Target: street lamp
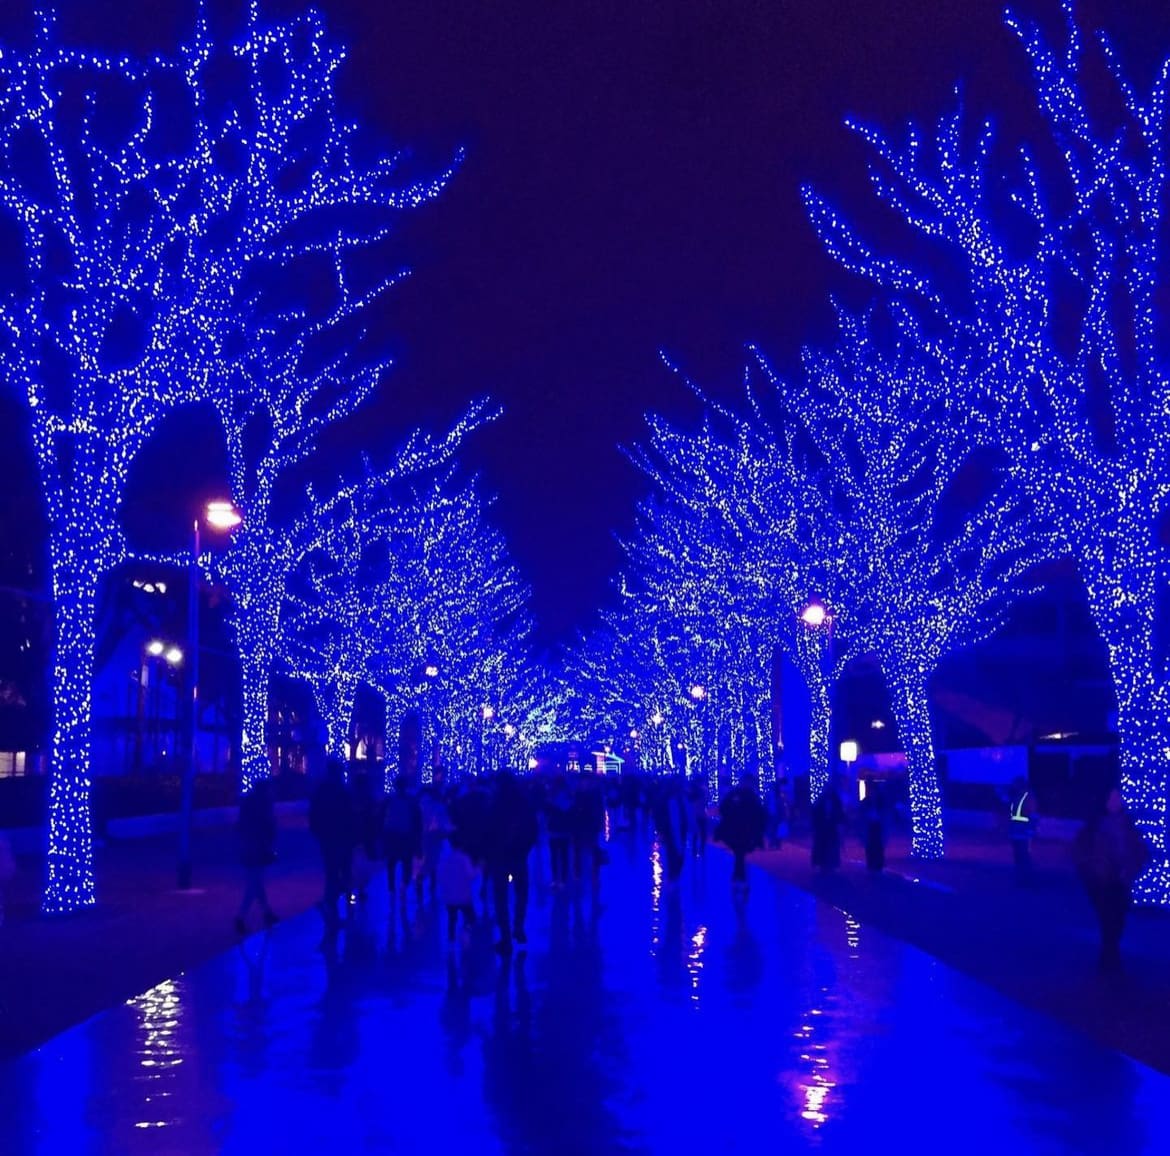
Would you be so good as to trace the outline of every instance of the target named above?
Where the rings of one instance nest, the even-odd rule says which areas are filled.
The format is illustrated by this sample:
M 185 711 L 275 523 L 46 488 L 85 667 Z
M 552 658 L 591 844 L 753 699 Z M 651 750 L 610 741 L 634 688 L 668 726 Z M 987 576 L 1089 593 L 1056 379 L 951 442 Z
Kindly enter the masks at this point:
M 699 758 L 699 775 L 701 779 L 707 779 L 708 743 L 706 710 L 699 714 L 700 745 Z M 697 707 L 707 699 L 707 689 L 702 683 L 695 683 L 690 687 L 689 692 L 691 698 Z
M 831 621 L 831 616 L 825 605 L 819 601 L 814 599 L 807 604 L 801 611 L 799 617 L 804 624 L 812 629 L 816 629 L 824 625 L 827 621 Z
M 229 531 L 241 525 L 244 518 L 229 500 L 215 500 L 207 503 L 204 515 L 204 520 L 209 527 L 221 531 Z M 198 520 L 196 525 L 198 533 Z
M 199 596 L 200 587 L 201 519 L 196 517 L 193 524 L 192 550 L 188 574 L 188 605 L 187 610 L 189 670 L 189 690 L 185 722 L 187 756 L 182 783 L 179 840 L 178 885 L 179 890 L 191 889 L 192 881 L 191 846 L 194 790 L 197 761 L 197 734 L 200 667 Z M 207 502 L 201 520 L 210 528 L 222 532 L 234 530 L 242 524 L 243 516 L 229 500 L 218 499 Z
M 419 736 L 419 750 L 418 759 L 420 780 L 425 783 L 433 782 L 435 769 L 441 764 L 440 746 L 438 732 L 437 708 L 434 699 L 435 687 L 441 671 L 435 660 L 425 662 L 421 669 L 421 677 L 417 680 L 416 691 L 418 698 Z
M 147 707 L 147 684 L 154 685 L 157 680 L 151 676 L 151 664 L 145 660 L 140 666 L 138 678 L 139 683 L 137 732 L 134 765 L 136 773 L 141 771 L 143 754 L 142 725 L 143 714 Z M 183 660 L 183 652 L 179 647 L 158 638 L 148 640 L 144 647 L 144 652 L 148 659 L 158 659 L 173 669 Z M 150 695 L 151 711 L 151 725 L 155 758 L 158 754 L 159 709 L 158 702 L 158 688 Z M 176 696 L 181 702 L 181 690 Z
M 480 710 L 481 724 L 479 729 L 478 748 L 478 773 L 483 774 L 487 769 L 487 763 L 490 756 L 488 749 L 490 742 L 488 730 L 488 724 L 495 716 L 494 708 L 489 704 L 484 704 Z
M 859 744 L 852 740 L 845 740 L 840 743 L 839 750 L 840 759 L 845 765 L 847 775 L 851 774 L 853 764 L 857 761 L 859 754 Z M 865 795 L 863 786 L 860 795 L 860 800 L 864 801 Z

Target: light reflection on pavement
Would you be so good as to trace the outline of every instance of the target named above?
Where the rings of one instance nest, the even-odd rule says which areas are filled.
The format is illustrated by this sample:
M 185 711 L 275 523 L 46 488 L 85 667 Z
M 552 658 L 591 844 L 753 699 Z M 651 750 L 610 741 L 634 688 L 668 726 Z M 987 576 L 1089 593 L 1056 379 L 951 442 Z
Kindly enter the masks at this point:
M 616 831 L 599 911 L 589 899 L 549 892 L 546 869 L 536 870 L 528 951 L 503 964 L 482 933 L 454 954 L 447 951 L 435 912 L 390 915 L 382 889 L 334 944 L 324 944 L 316 912 L 297 918 L 56 1038 L 0 1072 L 0 1153 L 29 1153 L 546 1153 L 835 1152 L 1091 1154 L 1170 1153 L 1170 1080 L 1000 996 L 921 953 L 758 871 L 744 911 L 731 903 L 728 859 L 716 852 L 687 863 L 679 889 L 669 893 L 650 837 Z

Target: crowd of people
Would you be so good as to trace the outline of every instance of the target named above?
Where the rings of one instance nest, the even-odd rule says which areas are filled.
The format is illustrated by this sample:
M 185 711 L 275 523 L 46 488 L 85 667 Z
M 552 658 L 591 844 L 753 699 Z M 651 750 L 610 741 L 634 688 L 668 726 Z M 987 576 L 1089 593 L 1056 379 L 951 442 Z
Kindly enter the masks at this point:
M 331 758 L 309 801 L 309 827 L 319 847 L 324 883 L 321 907 L 328 930 L 338 929 L 350 904 L 363 902 L 375 872 L 384 869 L 390 893 L 400 905 L 438 903 L 446 912 L 447 935 L 452 944 L 490 910 L 502 955 L 525 945 L 532 852 L 539 842 L 547 845 L 550 888 L 555 892 L 572 887 L 587 891 L 597 904 L 606 857 L 606 826 L 629 827 L 652 823 L 658 833 L 667 891 L 677 886 L 687 856 L 702 856 L 712 835 L 733 852 L 732 884 L 738 898 L 747 897 L 746 855 L 778 839 L 782 828 L 775 812 L 746 784 L 726 790 L 712 831 L 713 807 L 704 783 L 693 779 L 631 775 L 609 778 L 590 772 L 519 777 L 506 773 L 448 783 L 440 770 L 431 783 L 419 784 L 399 774 L 387 792 L 366 773 L 348 774 L 344 762 Z M 235 927 L 243 935 L 254 906 L 267 927 L 277 922 L 264 887 L 265 868 L 275 860 L 277 833 L 270 784 L 261 782 L 244 800 L 240 812 L 241 851 L 246 883 Z
M 732 852 L 731 884 L 735 900 L 745 902 L 748 893 L 747 856 L 756 849 L 778 845 L 789 831 L 791 804 L 787 783 L 780 779 L 762 794 L 752 782 L 725 785 L 715 806 L 702 779 L 630 774 L 608 777 L 589 772 L 518 777 L 509 773 L 448 783 L 438 768 L 432 782 L 420 785 L 400 774 L 386 793 L 370 774 L 350 774 L 342 761 L 332 758 L 310 801 L 309 824 L 320 850 L 324 881 L 322 909 L 328 929 L 337 929 L 350 903 L 363 901 L 375 872 L 384 869 L 390 893 L 400 904 L 434 902 L 445 908 L 448 939 L 453 943 L 490 911 L 497 931 L 496 948 L 505 956 L 525 944 L 532 853 L 539 843 L 547 845 L 550 887 L 556 892 L 570 887 L 587 889 L 597 903 L 606 856 L 606 823 L 626 828 L 651 822 L 656 832 L 665 892 L 676 890 L 688 858 L 703 855 L 712 836 Z M 1147 859 L 1143 843 L 1116 790 L 1093 814 L 1073 846 L 1073 861 L 1100 926 L 1102 970 L 1120 968 L 1120 945 L 1135 883 Z M 270 781 L 264 781 L 245 796 L 240 809 L 241 857 L 245 880 L 235 928 L 243 935 L 254 906 L 266 927 L 278 922 L 263 885 L 265 870 L 275 859 L 277 832 Z M 833 776 L 809 810 L 812 866 L 823 873 L 838 869 L 848 816 L 839 776 Z M 867 783 L 856 808 L 856 826 L 869 870 L 882 872 L 892 807 L 882 782 Z M 1033 876 L 1030 846 L 1040 820 L 1035 798 L 1023 781 L 1013 783 L 1008 801 L 1008 831 L 1018 883 L 1028 885 Z

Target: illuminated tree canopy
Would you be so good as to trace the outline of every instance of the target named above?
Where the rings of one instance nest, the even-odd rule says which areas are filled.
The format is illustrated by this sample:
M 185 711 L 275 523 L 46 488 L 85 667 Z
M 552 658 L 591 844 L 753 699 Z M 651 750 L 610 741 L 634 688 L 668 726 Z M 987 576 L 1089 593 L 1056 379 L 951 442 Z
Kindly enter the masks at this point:
M 1036 106 L 1046 130 L 1044 139 L 1029 140 L 1014 158 L 998 146 L 989 123 L 971 140 L 961 109 L 925 134 L 912 125 L 899 138 L 858 126 L 874 157 L 874 187 L 911 232 L 928 238 L 939 265 L 886 255 L 821 197 L 807 193 L 810 212 L 831 253 L 886 292 L 916 300 L 942 332 L 961 335 L 978 354 L 979 371 L 963 383 L 965 403 L 988 414 L 1015 477 L 1044 521 L 1059 527 L 1086 586 L 1091 614 L 1107 646 L 1118 708 L 1123 796 L 1155 855 L 1136 891 L 1147 900 L 1170 903 L 1167 791 L 1170 784 L 1170 708 L 1165 627 L 1168 562 L 1161 529 L 1170 482 L 1166 445 L 1170 431 L 1164 331 L 1163 276 L 1169 62 L 1144 90 L 1130 79 L 1107 39 L 1086 34 L 1066 4 L 1064 32 L 1056 41 L 1023 20 L 1008 16 L 1030 60 Z
M 395 211 L 434 197 L 446 179 L 403 183 L 395 157 L 360 160 L 353 128 L 338 115 L 334 81 L 343 55 L 330 45 L 317 15 L 268 24 L 251 5 L 237 40 L 215 41 L 201 6 L 192 38 L 172 54 L 140 59 L 86 53 L 60 42 L 51 13 L 43 16 L 30 45 L 5 46 L 0 57 L 0 226 L 18 259 L 0 289 L 0 374 L 26 401 L 48 521 L 55 624 L 47 911 L 68 911 L 94 902 L 89 802 L 95 595 L 100 579 L 127 557 L 118 517 L 131 464 L 166 415 L 182 405 L 219 398 L 258 344 L 288 350 L 290 326 L 304 340 L 362 309 L 383 288 L 350 289 L 345 256 L 384 239 Z M 265 298 L 323 264 L 334 271 L 338 299 L 316 320 L 293 302 Z M 322 423 L 357 404 L 352 395 L 318 417 Z M 131 123 L 119 112 L 128 101 L 138 112 Z M 298 431 L 304 445 L 314 432 L 307 422 Z
M 834 583 L 854 653 L 875 655 L 885 678 L 892 712 L 907 758 L 914 851 L 920 857 L 939 857 L 943 847 L 942 807 L 928 703 L 928 683 L 944 656 L 991 633 L 1024 589 L 1030 569 L 1059 551 L 1054 534 L 1039 523 L 1020 485 L 998 465 L 987 418 L 968 404 L 964 386 L 979 364 L 963 349 L 928 341 L 909 313 L 897 311 L 889 318 L 839 316 L 838 340 L 827 349 L 806 351 L 802 372 L 786 382 L 768 371 L 786 407 L 797 414 L 827 488 L 833 537 L 836 541 Z

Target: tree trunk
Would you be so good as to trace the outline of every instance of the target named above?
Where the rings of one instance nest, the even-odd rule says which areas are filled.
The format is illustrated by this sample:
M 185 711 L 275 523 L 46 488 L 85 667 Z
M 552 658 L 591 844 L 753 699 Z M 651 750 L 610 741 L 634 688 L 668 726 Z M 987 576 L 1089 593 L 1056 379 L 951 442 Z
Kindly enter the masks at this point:
M 1145 871 L 1134 887 L 1134 898 L 1141 903 L 1170 907 L 1170 833 L 1167 810 L 1170 779 L 1170 688 L 1152 667 L 1146 648 L 1126 643 L 1123 639 L 1110 645 L 1111 663 L 1118 704 L 1118 730 L 1120 745 L 1120 783 L 1125 806 L 1146 841 L 1151 856 Z
M 91 812 L 92 690 L 95 655 L 97 570 L 64 574 L 54 568 L 54 621 L 55 643 L 52 686 L 53 729 L 49 781 L 47 875 L 42 909 L 48 914 L 63 914 L 95 904 L 92 817 Z
M 814 804 L 828 785 L 830 771 L 830 733 L 832 717 L 832 697 L 830 680 L 817 673 L 809 681 L 810 716 L 809 743 L 810 801 Z
M 907 762 L 912 828 L 912 854 L 916 859 L 940 859 L 945 851 L 941 794 L 934 748 L 926 679 L 910 662 L 892 660 L 882 664 L 891 703 L 891 709 Z
M 1096 556 L 1082 557 L 1080 563 L 1092 617 L 1106 645 L 1118 709 L 1120 785 L 1125 806 L 1146 841 L 1151 856 L 1146 869 L 1133 888 L 1134 899 L 1147 905 L 1170 906 L 1170 831 L 1168 827 L 1168 804 L 1170 800 L 1170 699 L 1164 629 L 1158 615 L 1166 613 L 1166 605 L 1158 599 L 1158 590 L 1166 587 L 1168 576 L 1158 564 L 1160 546 L 1138 535 L 1121 556 L 1124 567 L 1109 553 L 1102 562 L 1114 565 L 1108 570 Z
M 249 647 L 241 645 L 239 649 L 242 697 L 241 772 L 241 792 L 246 795 L 258 782 L 271 777 L 272 770 L 268 741 L 269 693 L 272 662 L 271 652 L 267 646 Z
M 356 688 L 354 680 L 346 675 L 332 679 L 316 678 L 311 683 L 317 711 L 325 725 L 326 732 L 325 745 L 325 755 L 347 761 L 346 745 L 350 732 Z

